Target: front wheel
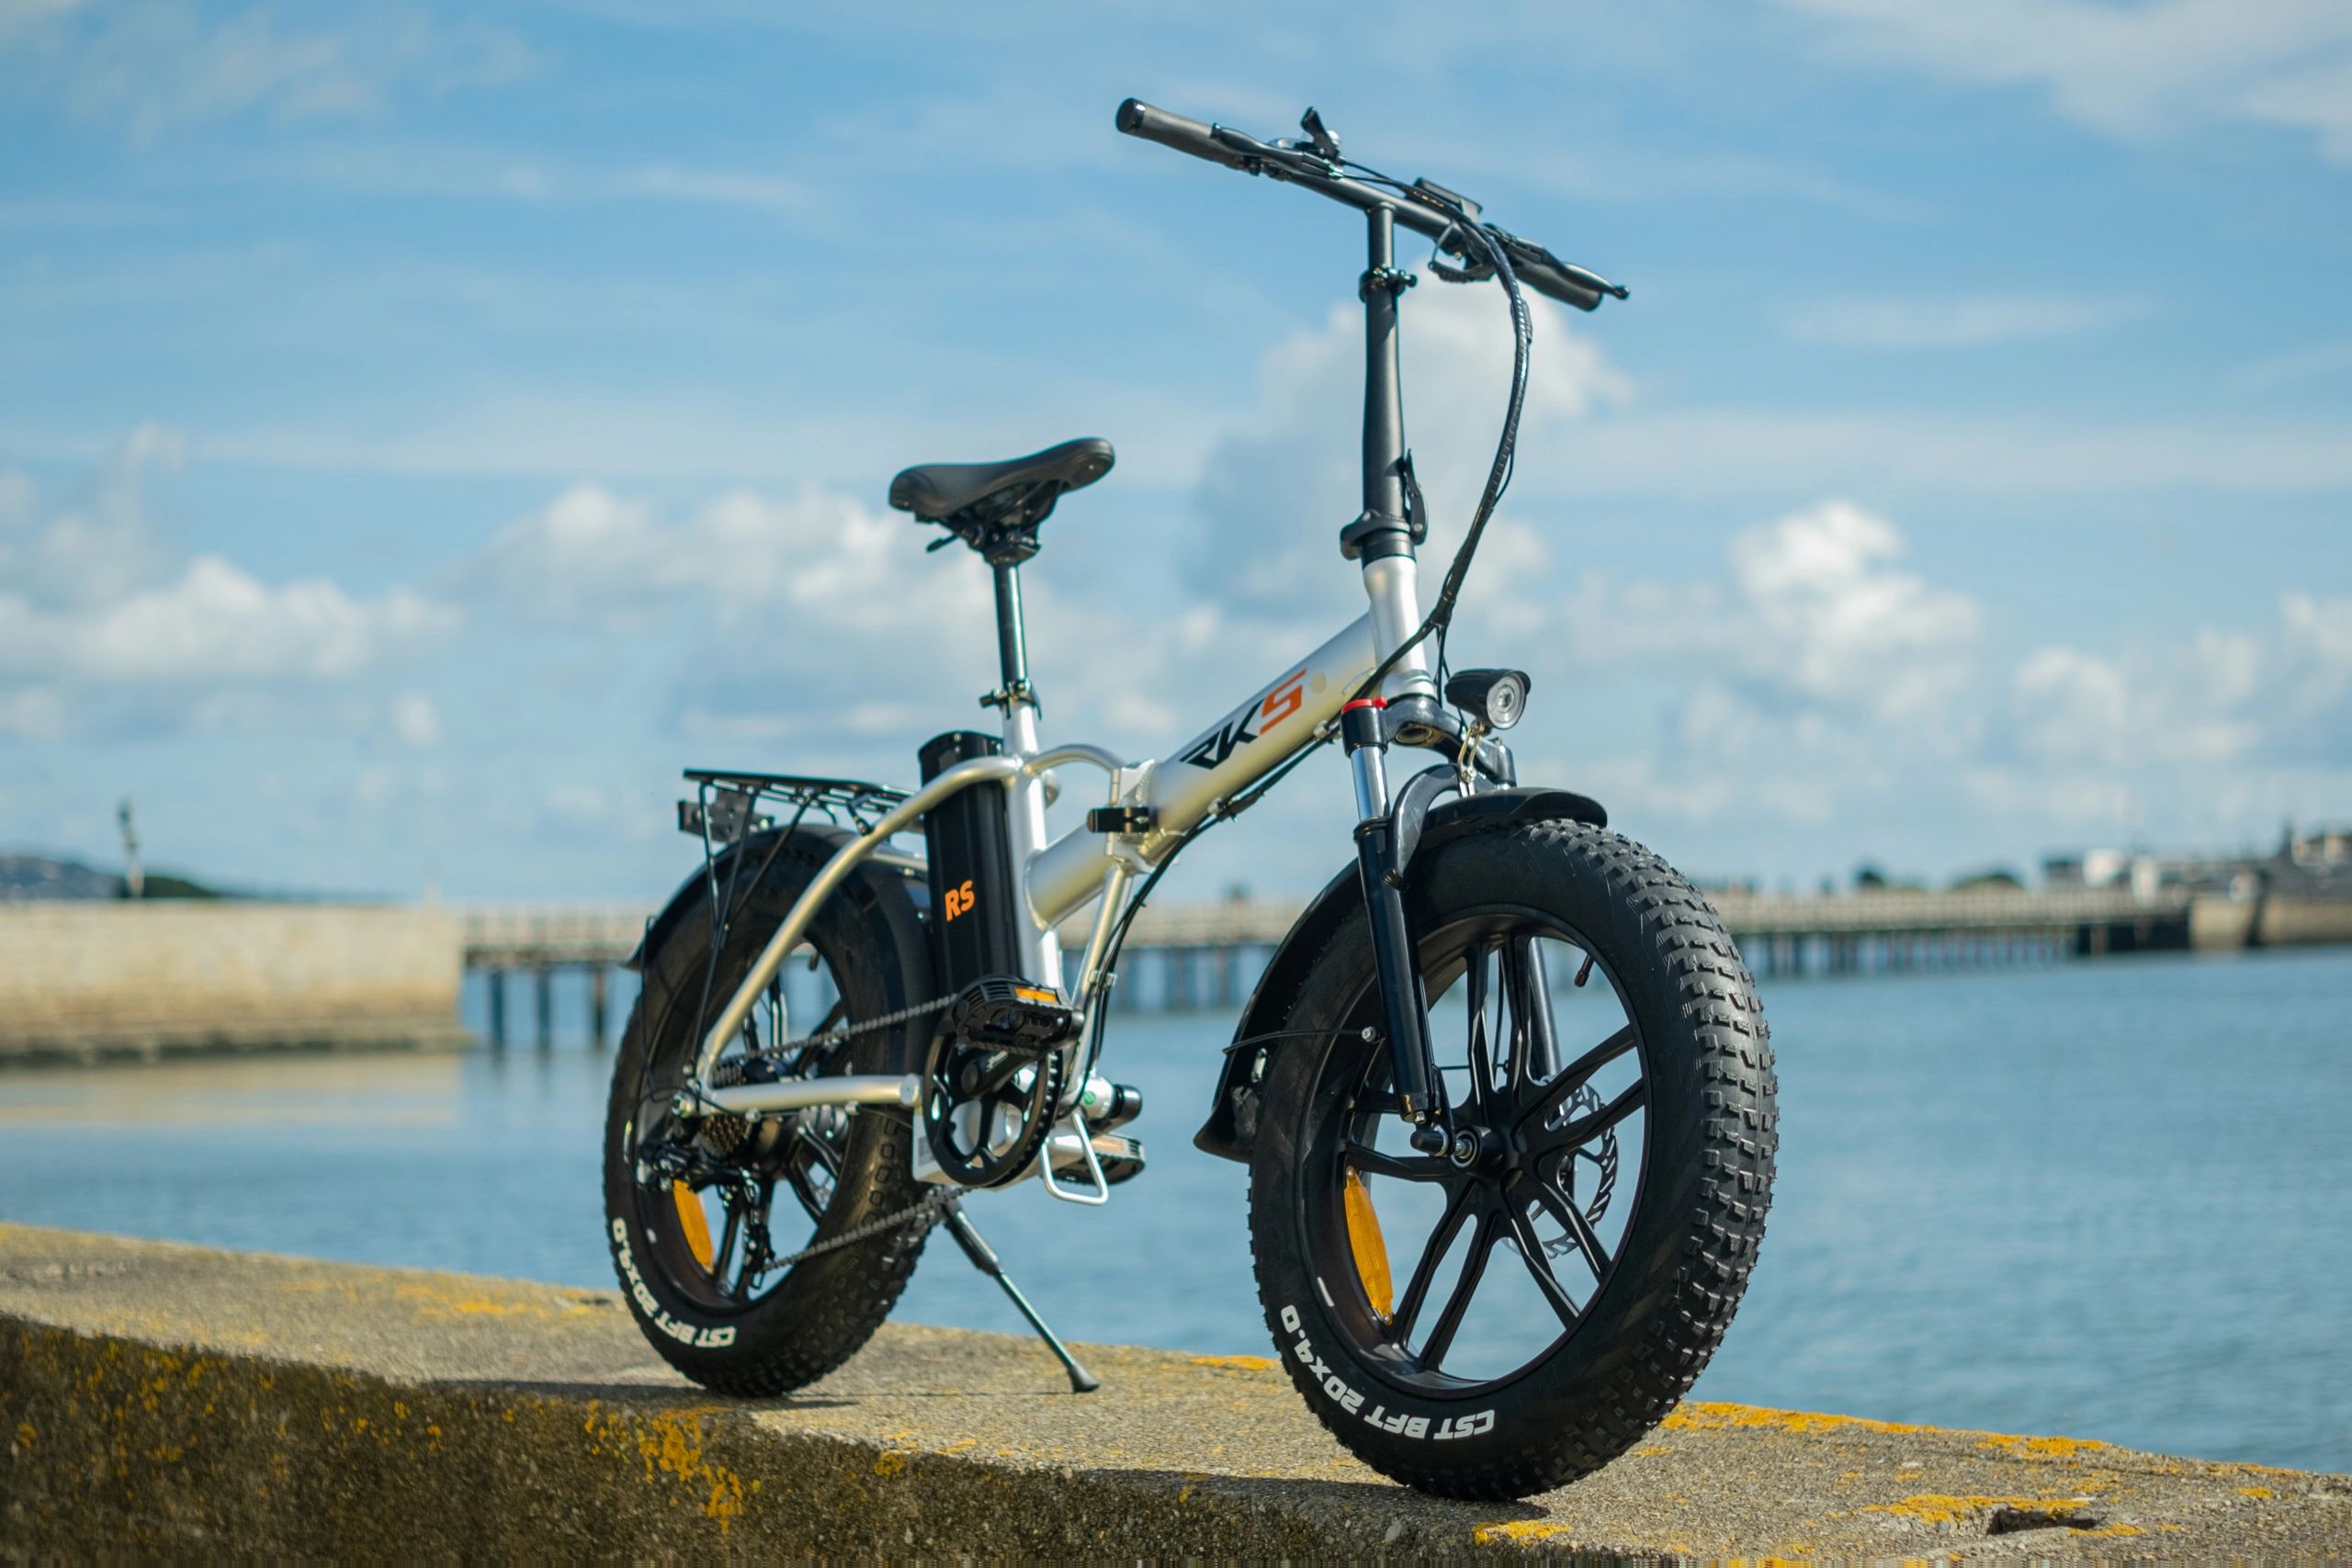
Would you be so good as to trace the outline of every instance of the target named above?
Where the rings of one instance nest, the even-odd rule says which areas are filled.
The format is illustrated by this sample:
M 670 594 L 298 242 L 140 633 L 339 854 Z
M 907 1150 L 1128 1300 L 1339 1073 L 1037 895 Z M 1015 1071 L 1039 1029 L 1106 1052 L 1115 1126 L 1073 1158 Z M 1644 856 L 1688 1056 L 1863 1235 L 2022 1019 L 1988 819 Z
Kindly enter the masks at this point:
M 1407 897 L 1453 1141 L 1442 1156 L 1415 1153 L 1400 1119 L 1385 1044 L 1365 1036 L 1381 1017 L 1371 942 L 1360 913 L 1336 932 L 1304 982 L 1284 1030 L 1310 1032 L 1277 1053 L 1265 1082 L 1251 1179 L 1251 1230 L 1261 1302 L 1293 1381 L 1340 1442 L 1374 1469 L 1419 1489 L 1463 1498 L 1513 1499 L 1566 1483 L 1623 1452 L 1670 1410 L 1713 1353 L 1742 1294 L 1761 1239 L 1776 1148 L 1773 1066 L 1760 1007 L 1734 944 L 1706 901 L 1657 857 L 1617 835 L 1573 822 L 1501 826 L 1441 844 L 1418 858 Z

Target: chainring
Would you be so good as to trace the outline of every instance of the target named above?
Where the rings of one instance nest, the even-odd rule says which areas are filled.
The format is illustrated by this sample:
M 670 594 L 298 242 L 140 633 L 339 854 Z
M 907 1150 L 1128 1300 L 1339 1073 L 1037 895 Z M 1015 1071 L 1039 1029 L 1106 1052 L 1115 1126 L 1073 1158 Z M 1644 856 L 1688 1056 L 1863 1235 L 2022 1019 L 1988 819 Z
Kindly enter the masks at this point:
M 982 1189 L 1005 1185 L 1025 1174 L 1050 1135 L 1068 1071 L 1065 1052 L 1054 1048 L 1035 1056 L 967 1043 L 944 1027 L 935 1036 L 927 1057 L 920 1109 L 923 1133 L 941 1172 L 959 1186 Z

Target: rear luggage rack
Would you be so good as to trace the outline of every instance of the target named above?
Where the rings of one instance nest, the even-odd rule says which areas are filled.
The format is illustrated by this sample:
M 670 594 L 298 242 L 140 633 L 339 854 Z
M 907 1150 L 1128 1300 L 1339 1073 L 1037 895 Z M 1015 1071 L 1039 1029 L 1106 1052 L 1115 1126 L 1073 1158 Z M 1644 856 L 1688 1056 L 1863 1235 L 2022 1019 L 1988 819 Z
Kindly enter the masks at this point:
M 683 776 L 698 784 L 696 799 L 678 802 L 679 830 L 716 845 L 732 843 L 749 832 L 767 830 L 783 816 L 796 827 L 809 817 L 865 831 L 909 795 L 907 792 L 864 781 L 731 770 L 689 769 Z

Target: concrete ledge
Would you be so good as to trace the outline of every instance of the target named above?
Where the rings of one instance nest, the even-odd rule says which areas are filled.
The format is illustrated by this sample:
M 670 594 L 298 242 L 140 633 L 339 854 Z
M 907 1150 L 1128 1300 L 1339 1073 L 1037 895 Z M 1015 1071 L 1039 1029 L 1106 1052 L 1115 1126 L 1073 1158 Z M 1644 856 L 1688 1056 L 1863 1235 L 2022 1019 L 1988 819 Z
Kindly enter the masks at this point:
M 643 1558 L 707 1552 L 874 1557 L 1800 1556 L 2088 1559 L 2352 1556 L 2352 1479 L 2165 1458 L 2074 1439 L 2004 1437 L 1724 1405 L 1693 1405 L 1605 1472 L 1523 1506 L 1440 1504 L 1389 1485 L 1340 1455 L 1269 1361 L 1087 1347 L 1104 1392 L 1070 1397 L 1042 1351 L 1019 1338 L 894 1326 L 845 1369 L 799 1398 L 759 1404 L 718 1403 L 681 1382 L 650 1356 L 611 1292 L 314 1263 L 0 1224 L 0 1556 L 179 1554 Z

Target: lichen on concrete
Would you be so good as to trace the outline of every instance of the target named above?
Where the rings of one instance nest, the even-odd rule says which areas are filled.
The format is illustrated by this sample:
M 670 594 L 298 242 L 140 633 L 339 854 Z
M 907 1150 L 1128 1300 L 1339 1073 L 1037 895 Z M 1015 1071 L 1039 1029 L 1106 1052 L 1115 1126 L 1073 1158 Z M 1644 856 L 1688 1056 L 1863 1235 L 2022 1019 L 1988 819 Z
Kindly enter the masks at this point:
M 1952 1431 L 1848 1416 L 1696 1403 L 1602 1472 L 1526 1504 L 1472 1505 L 1423 1498 L 1383 1481 L 1337 1450 L 1270 1359 L 1085 1347 L 1104 1392 L 1072 1397 L 1040 1348 L 1020 1338 L 895 1325 L 834 1376 L 788 1400 L 723 1402 L 682 1382 L 652 1355 L 611 1292 L 248 1256 L 0 1224 L 0 1556 L 652 1557 L 696 1554 L 888 1557 L 1614 1557 L 1772 1560 L 1992 1556 L 2083 1561 L 2234 1556 L 2352 1558 L 2352 1480 L 2150 1455 L 2084 1439 Z

